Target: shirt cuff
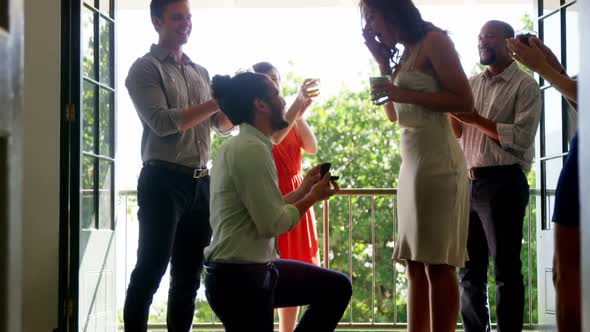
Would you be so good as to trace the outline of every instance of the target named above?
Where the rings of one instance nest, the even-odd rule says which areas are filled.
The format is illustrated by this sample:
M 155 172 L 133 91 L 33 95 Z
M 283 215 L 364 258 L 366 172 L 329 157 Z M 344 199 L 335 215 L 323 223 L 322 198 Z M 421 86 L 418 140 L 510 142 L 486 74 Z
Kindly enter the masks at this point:
M 221 136 L 228 136 L 235 132 L 238 127 L 232 123 L 232 127 L 226 131 L 222 131 L 218 126 L 218 122 L 219 112 L 218 112 L 211 117 L 211 126 L 214 131 Z
M 286 207 L 287 211 L 291 214 L 293 222 L 289 230 L 293 229 L 297 224 L 301 218 L 302 217 L 299 212 L 299 211 L 294 205 L 288 204 Z
M 170 109 L 167 111 L 173 124 L 176 128 L 178 132 L 180 132 L 182 128 L 182 115 L 183 111 L 180 109 Z
M 497 123 L 496 128 L 498 133 L 500 145 L 504 148 L 513 146 L 514 142 L 514 125 L 512 124 L 505 124 Z

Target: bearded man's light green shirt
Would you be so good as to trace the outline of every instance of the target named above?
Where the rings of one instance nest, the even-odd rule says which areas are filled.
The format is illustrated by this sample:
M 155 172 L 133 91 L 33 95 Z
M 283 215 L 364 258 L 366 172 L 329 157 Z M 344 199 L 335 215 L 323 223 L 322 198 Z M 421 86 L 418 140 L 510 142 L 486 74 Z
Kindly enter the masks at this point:
M 277 236 L 292 229 L 299 221 L 301 217 L 297 207 L 285 203 L 278 185 L 278 179 L 272 153 L 273 143 L 257 129 L 247 124 L 241 124 L 239 134 L 231 139 L 222 146 L 215 157 L 211 171 L 210 223 L 213 231 L 211 244 L 204 250 L 206 261 L 238 263 L 265 263 L 279 259 L 276 243 Z

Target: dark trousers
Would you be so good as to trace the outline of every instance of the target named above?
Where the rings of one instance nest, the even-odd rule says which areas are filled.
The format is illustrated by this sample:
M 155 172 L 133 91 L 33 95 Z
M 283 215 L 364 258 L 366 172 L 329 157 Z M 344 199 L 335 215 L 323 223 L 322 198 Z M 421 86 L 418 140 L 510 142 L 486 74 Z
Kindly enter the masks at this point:
M 189 175 L 160 167 L 144 166 L 141 172 L 138 183 L 138 199 L 139 239 L 136 265 L 131 275 L 124 307 L 124 318 L 125 332 L 146 331 L 150 304 L 169 263 L 171 264 L 167 314 L 167 327 L 170 332 L 188 332 L 191 328 L 194 312 L 196 294 L 199 287 L 203 261 L 203 249 L 210 243 L 211 231 L 209 223 L 209 176 L 196 179 Z
M 342 273 L 322 268 L 309 264 L 291 260 L 279 260 L 273 263 L 263 264 L 219 264 L 211 263 L 212 269 L 206 268 L 205 286 L 207 298 L 211 307 L 223 324 L 227 332 L 245 331 L 273 332 L 274 308 L 308 305 L 295 330 L 299 332 L 306 331 L 320 332 L 327 331 L 334 331 L 348 304 L 352 293 L 352 286 L 348 277 Z
M 524 285 L 521 269 L 522 263 L 520 257 L 522 241 L 523 220 L 529 197 L 529 188 L 525 174 L 519 168 L 501 168 L 487 175 L 471 181 L 471 203 L 470 220 L 467 243 L 469 259 L 464 268 L 460 269 L 461 313 L 465 332 L 491 332 L 487 293 L 487 282 L 489 255 L 493 258 L 495 280 L 496 284 L 495 295 L 498 332 L 509 332 L 522 331 L 524 306 Z

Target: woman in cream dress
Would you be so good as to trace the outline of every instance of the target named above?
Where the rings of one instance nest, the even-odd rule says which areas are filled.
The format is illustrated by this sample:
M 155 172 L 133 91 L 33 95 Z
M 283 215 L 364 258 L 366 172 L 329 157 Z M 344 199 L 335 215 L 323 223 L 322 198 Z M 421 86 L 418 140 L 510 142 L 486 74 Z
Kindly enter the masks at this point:
M 408 294 L 408 331 L 450 332 L 456 330 L 459 302 L 456 267 L 462 267 L 467 259 L 466 247 L 469 211 L 469 190 L 466 166 L 463 154 L 450 126 L 448 113 L 472 112 L 473 108 L 473 98 L 470 87 L 452 43 L 446 33 L 429 22 L 423 21 L 418 10 L 410 0 L 361 0 L 361 7 L 366 24 L 363 31 L 367 46 L 378 63 L 383 76 L 393 73 L 393 82 L 383 82 L 372 85 L 372 94 L 375 101 L 386 96 L 385 111 L 390 121 L 397 121 L 403 130 L 401 137 L 401 150 L 402 162 L 399 176 L 398 197 L 399 232 L 394 251 L 394 259 L 405 262 L 409 281 Z M 396 47 L 401 44 L 404 50 L 400 58 Z

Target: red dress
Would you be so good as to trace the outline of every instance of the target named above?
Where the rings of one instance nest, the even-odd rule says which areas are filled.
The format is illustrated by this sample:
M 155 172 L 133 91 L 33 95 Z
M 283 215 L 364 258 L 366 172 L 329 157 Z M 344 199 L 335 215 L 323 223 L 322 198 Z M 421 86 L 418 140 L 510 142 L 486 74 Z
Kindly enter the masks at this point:
M 282 234 L 278 237 L 278 246 L 281 258 L 286 259 L 291 259 L 319 265 L 319 254 L 314 211 L 312 206 L 305 214 L 297 225 L 289 232 Z M 296 133 L 294 128 L 291 128 L 286 137 L 278 144 L 274 146 L 272 150 L 278 176 L 279 187 L 283 195 L 287 194 L 301 185 L 303 178 L 301 167 L 301 154 L 302 144 L 300 139 Z

